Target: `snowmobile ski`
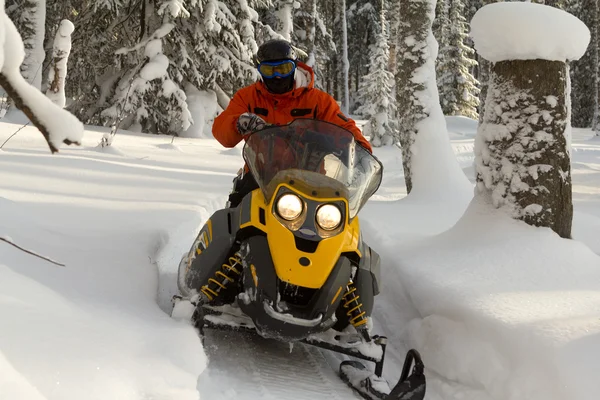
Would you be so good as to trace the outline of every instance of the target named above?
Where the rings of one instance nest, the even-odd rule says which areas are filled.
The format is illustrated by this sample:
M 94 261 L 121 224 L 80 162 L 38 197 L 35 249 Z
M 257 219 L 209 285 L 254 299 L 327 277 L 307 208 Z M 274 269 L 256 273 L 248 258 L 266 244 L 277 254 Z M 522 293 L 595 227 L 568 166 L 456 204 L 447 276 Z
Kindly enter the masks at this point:
M 423 400 L 425 395 L 426 385 L 426 381 L 424 373 L 424 366 L 419 353 L 415 350 L 410 350 L 406 357 L 401 376 L 395 387 L 391 390 L 386 380 L 381 377 L 380 371 L 373 372 L 368 369 L 361 362 L 353 360 L 343 361 L 340 366 L 340 376 L 346 383 L 365 399 L 370 400 Z M 411 367 L 414 361 L 414 366 L 411 374 Z

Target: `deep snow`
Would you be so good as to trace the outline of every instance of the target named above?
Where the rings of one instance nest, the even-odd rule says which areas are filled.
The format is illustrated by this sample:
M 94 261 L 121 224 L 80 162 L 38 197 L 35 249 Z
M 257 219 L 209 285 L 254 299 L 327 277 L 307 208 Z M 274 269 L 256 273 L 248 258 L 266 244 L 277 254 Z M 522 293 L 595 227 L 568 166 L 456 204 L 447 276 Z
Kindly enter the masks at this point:
M 334 379 L 336 358 L 325 352 L 295 346 L 291 353 L 286 345 L 236 336 L 213 336 L 205 350 L 212 359 L 206 368 L 205 354 L 192 328 L 168 317 L 170 295 L 174 291 L 176 266 L 182 253 L 188 249 L 202 221 L 224 204 L 234 174 L 241 164 L 240 148 L 222 149 L 214 140 L 176 138 L 118 133 L 112 147 L 102 151 L 95 147 L 106 128 L 88 128 L 81 148 L 62 148 L 60 155 L 50 156 L 39 132 L 28 126 L 0 149 L 0 235 L 11 237 L 17 244 L 66 264 L 62 268 L 21 252 L 0 241 L 0 313 L 3 317 L 0 333 L 0 398 L 22 399 L 189 399 L 204 398 L 289 398 L 294 376 L 265 380 L 290 356 L 288 372 L 304 370 L 299 398 L 351 397 L 351 393 Z M 481 203 L 474 203 L 456 226 L 470 200 L 448 194 L 440 198 L 402 199 L 405 194 L 399 149 L 375 149 L 385 168 L 383 186 L 361 214 L 366 239 L 383 255 L 383 293 L 376 304 L 375 329 L 391 337 L 384 375 L 395 384 L 407 346 L 416 346 L 424 355 L 429 382 L 428 399 L 591 399 L 600 396 L 600 384 L 592 375 L 600 366 L 594 356 L 599 351 L 599 272 L 600 232 L 600 142 L 591 140 L 591 131 L 574 130 L 573 167 L 575 214 L 574 237 L 582 242 L 558 240 L 554 235 L 482 210 Z M 463 118 L 447 118 L 452 146 L 462 169 L 472 182 L 474 122 Z M 0 122 L 0 143 L 20 126 Z M 235 360 L 241 354 L 276 354 L 253 362 Z

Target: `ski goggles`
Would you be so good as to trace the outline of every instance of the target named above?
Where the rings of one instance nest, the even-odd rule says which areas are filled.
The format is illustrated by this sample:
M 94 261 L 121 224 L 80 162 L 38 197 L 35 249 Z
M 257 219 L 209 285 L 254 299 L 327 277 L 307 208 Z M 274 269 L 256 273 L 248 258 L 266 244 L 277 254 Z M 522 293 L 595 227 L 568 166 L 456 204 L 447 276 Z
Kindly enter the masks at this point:
M 289 76 L 295 72 L 296 66 L 295 62 L 291 60 L 282 60 L 284 61 L 263 62 L 258 65 L 257 68 L 262 77 L 266 78 L 270 78 L 277 77 L 284 78 Z

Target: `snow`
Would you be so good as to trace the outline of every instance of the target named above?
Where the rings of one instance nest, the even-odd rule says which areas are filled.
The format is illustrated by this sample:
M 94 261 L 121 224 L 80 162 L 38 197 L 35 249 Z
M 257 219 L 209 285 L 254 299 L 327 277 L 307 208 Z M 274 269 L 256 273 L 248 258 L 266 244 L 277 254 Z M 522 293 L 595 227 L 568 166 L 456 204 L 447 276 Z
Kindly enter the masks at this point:
M 496 62 L 508 60 L 530 60 L 539 59 L 557 61 L 577 60 L 582 57 L 588 46 L 590 39 L 590 32 L 584 23 L 574 16 L 558 8 L 530 2 L 502 2 L 486 5 L 478 10 L 471 21 L 471 35 L 474 41 L 476 51 L 484 58 L 492 62 Z
M 424 319 L 413 328 L 412 339 L 423 352 L 427 367 L 451 380 L 472 387 L 483 386 L 493 399 L 537 398 L 552 399 L 597 399 L 599 386 L 591 392 L 594 371 L 600 364 L 584 354 L 577 344 L 581 341 L 591 341 L 589 351 L 600 347 L 600 258 L 582 243 L 560 239 L 551 230 L 534 228 L 508 218 L 480 199 L 472 203 L 464 217 L 450 230 L 436 237 L 424 241 L 401 256 L 405 281 L 413 300 Z M 484 360 L 491 368 L 480 368 Z M 528 380 L 520 381 L 520 376 L 527 376 Z M 438 337 L 444 331 L 447 338 Z M 568 359 L 580 361 L 571 364 Z M 455 361 L 465 353 L 460 362 Z M 455 363 L 451 370 L 449 363 Z
M 4 322 L 0 335 L 0 397 L 34 399 L 196 399 L 321 398 L 342 399 L 357 398 L 335 377 L 340 358 L 312 347 L 295 345 L 290 355 L 289 345 L 236 333 L 209 334 L 204 351 L 192 327 L 169 317 L 170 299 L 175 290 L 176 267 L 204 221 L 225 202 L 232 178 L 242 164 L 239 148 L 225 151 L 212 139 L 176 138 L 177 147 L 169 146 L 172 137 L 121 132 L 112 152 L 101 152 L 96 146 L 106 128 L 88 127 L 81 148 L 65 148 L 58 157 L 47 154 L 42 136 L 32 127 L 26 127 L 0 151 L 0 236 L 67 265 L 61 268 L 0 242 L 0 311 Z M 428 382 L 427 400 L 598 399 L 600 384 L 594 375 L 600 367 L 600 310 L 600 143 L 591 131 L 574 129 L 572 169 L 575 213 L 573 240 L 561 240 L 549 230 L 530 227 L 489 210 L 489 204 L 456 198 L 451 189 L 414 200 L 405 196 L 400 152 L 393 147 L 374 149 L 386 168 L 382 187 L 361 213 L 361 225 L 366 240 L 382 255 L 382 291 L 375 306 L 373 332 L 389 336 L 384 375 L 392 385 L 397 381 L 407 347 L 415 347 L 423 354 Z M 464 174 L 473 182 L 473 142 L 478 122 L 458 117 L 447 118 L 450 145 Z M 12 134 L 19 126 L 0 122 L 0 142 Z
M 216 93 L 212 91 L 200 91 L 190 84 L 185 87 L 187 99 L 188 107 L 194 123 L 186 130 L 179 135 L 185 137 L 208 138 L 212 138 L 212 123 L 217 114 L 221 110 L 218 105 Z

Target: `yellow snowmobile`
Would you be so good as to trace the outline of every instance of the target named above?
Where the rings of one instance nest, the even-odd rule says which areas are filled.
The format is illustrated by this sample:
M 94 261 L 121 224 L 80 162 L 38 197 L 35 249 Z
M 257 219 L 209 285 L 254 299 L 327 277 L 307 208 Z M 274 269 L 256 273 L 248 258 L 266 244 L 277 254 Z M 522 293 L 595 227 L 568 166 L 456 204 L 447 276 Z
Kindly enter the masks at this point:
M 192 320 L 202 336 L 205 328 L 254 330 L 263 337 L 292 342 L 299 341 L 376 363 L 374 372 L 356 360 L 343 361 L 340 367 L 341 378 L 367 399 L 398 399 L 423 400 L 425 392 L 425 379 L 420 355 L 414 350 L 409 351 L 400 380 L 392 391 L 382 377 L 386 338 L 369 335 L 368 323 L 380 285 L 380 260 L 378 254 L 363 241 L 357 213 L 380 186 L 383 168 L 377 159 L 357 143 L 350 132 L 336 125 L 311 119 L 299 119 L 286 126 L 271 126 L 251 134 L 245 145 L 242 155 L 259 188 L 246 195 L 238 206 L 222 209 L 213 214 L 200 231 L 188 254 L 183 256 L 178 273 L 179 300 L 184 299 L 196 305 Z

